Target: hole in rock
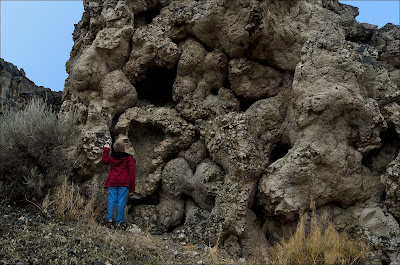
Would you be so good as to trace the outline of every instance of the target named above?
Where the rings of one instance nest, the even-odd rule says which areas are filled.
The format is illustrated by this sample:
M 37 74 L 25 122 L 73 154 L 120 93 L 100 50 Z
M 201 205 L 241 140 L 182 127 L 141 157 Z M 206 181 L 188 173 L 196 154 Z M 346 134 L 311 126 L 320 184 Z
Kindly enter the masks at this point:
M 212 95 L 218 95 L 219 88 L 212 88 L 210 92 L 211 92 Z
M 170 227 L 168 228 L 167 233 L 171 233 L 175 231 L 173 230 L 175 230 L 182 226 L 184 223 L 183 224 L 181 220 L 181 223 L 178 224 Z M 185 216 L 181 219 L 184 220 L 185 220 Z
M 161 10 L 160 8 L 153 8 L 139 13 L 135 15 L 134 26 L 136 28 L 142 26 L 146 24 L 150 24 L 154 18 L 158 16 Z
M 256 215 L 256 221 L 260 228 L 264 237 L 261 237 L 261 233 L 259 240 L 266 240 L 271 243 L 277 243 L 283 238 L 284 234 L 284 230 L 283 228 L 285 225 L 280 216 L 272 216 L 268 215 L 264 207 L 257 202 L 255 202 L 251 209 Z
M 357 34 L 349 35 L 344 38 L 348 41 L 349 41 L 361 44 L 370 42 L 373 36 L 375 30 L 373 29 L 369 29 L 363 28 L 363 30 L 359 30 L 359 31 Z
M 172 97 L 172 87 L 174 83 L 177 72 L 177 68 L 172 69 L 162 68 L 156 68 L 150 69 L 146 72 L 146 79 L 135 84 L 138 95 L 139 100 L 145 100 L 149 101 L 153 104 L 158 107 L 164 106 L 165 104 L 173 102 Z
M 119 134 L 115 131 L 115 127 L 119 119 L 119 117 L 122 115 L 122 111 L 121 113 L 117 113 L 113 118 L 112 120 L 112 124 L 110 130 L 110 135 L 112 139 L 112 143 L 109 143 L 112 145 L 114 143 L 116 139 Z
M 229 79 L 228 70 L 227 68 L 227 74 L 223 84 L 223 88 L 224 87 L 231 90 L 232 89 L 231 84 Z
M 246 98 L 243 96 L 237 96 L 240 102 L 240 108 L 242 112 L 244 112 L 254 103 L 259 100 L 261 99 L 250 99 Z
M 147 178 L 151 170 L 151 164 L 154 154 L 154 150 L 159 143 L 164 140 L 166 136 L 162 129 L 149 123 L 142 123 L 134 121 L 135 122 L 131 122 L 128 134 L 129 139 L 133 146 L 135 151 L 136 167 L 136 176 L 137 182 L 143 180 Z
M 386 171 L 388 164 L 394 160 L 400 151 L 400 138 L 393 126 L 389 126 L 385 132 L 381 134 L 382 143 L 382 147 L 378 149 L 373 150 L 367 154 L 363 157 L 362 164 L 368 167 L 372 172 L 379 173 L 383 173 Z
M 250 209 L 256 214 L 257 220 L 261 226 L 265 223 L 267 217 L 266 212 L 263 206 L 259 204 L 258 205 L 258 201 L 257 203 L 256 201 Z
M 132 199 L 130 202 L 130 203 L 133 207 L 136 205 L 158 205 L 160 196 L 159 195 L 161 189 L 161 185 L 159 185 L 156 191 L 155 191 L 151 194 L 150 195 L 140 199 Z
M 251 207 L 250 205 L 250 209 L 256 216 L 256 222 L 262 230 L 266 240 L 267 238 L 268 240 L 268 235 L 266 232 L 266 228 L 265 226 L 267 218 L 267 213 L 263 205 L 260 204 L 258 200 L 259 191 L 259 187 L 260 181 L 262 177 L 262 173 L 258 178 L 257 185 L 256 183 L 255 189 L 252 193 L 253 198 Z
M 279 159 L 285 156 L 292 147 L 288 144 L 280 142 L 277 142 L 272 149 L 271 153 L 270 162 L 271 164 L 278 160 Z
M 212 205 L 211 209 L 209 210 L 212 210 L 215 206 L 215 201 L 216 197 L 214 196 L 207 196 L 206 201 L 208 205 Z

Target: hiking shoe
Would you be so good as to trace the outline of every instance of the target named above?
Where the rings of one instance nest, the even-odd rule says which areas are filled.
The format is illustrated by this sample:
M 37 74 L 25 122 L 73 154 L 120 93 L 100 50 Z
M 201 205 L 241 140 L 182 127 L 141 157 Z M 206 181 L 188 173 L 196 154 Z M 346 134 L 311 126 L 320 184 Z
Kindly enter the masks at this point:
M 126 229 L 126 225 L 123 223 L 119 223 L 115 225 L 115 229 L 117 230 L 121 230 L 125 231 Z
M 113 222 L 114 221 L 110 220 L 108 221 L 107 221 L 104 223 L 105 227 L 110 228 L 114 227 L 113 226 Z

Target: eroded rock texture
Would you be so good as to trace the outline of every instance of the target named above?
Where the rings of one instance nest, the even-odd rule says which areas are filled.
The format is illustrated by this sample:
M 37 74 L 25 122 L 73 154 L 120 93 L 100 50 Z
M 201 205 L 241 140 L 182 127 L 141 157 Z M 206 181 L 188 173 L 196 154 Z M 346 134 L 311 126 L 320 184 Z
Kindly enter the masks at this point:
M 76 166 L 82 180 L 101 184 L 107 172 L 99 163 L 104 142 L 108 139 L 126 139 L 130 151 L 137 159 L 137 190 L 131 199 L 140 205 L 134 205 L 135 219 L 152 220 L 151 231 L 167 232 L 183 225 L 193 241 L 213 244 L 220 233 L 222 243 L 232 254 L 249 255 L 256 244 L 265 236 L 274 242 L 290 231 L 300 214 L 310 209 L 310 199 L 314 200 L 319 210 L 328 209 L 338 228 L 354 232 L 367 231 L 371 243 L 384 236 L 390 238 L 373 250 L 375 262 L 400 262 L 400 258 L 393 249 L 399 242 L 399 153 L 400 149 L 399 26 L 388 25 L 381 29 L 356 22 L 357 8 L 340 4 L 335 0 L 310 1 L 200 0 L 114 1 L 84 0 L 85 12 L 74 33 L 75 42 L 67 68 L 68 74 L 61 113 L 75 112 L 84 135 L 82 153 Z M 266 236 L 260 229 L 266 223 Z

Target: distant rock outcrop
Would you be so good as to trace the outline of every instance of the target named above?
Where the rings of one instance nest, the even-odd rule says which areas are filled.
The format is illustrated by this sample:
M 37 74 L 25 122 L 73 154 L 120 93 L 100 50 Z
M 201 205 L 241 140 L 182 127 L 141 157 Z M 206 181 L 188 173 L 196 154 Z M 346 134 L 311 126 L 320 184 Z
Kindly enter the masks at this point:
M 61 113 L 76 113 L 84 136 L 84 143 L 77 165 L 80 181 L 101 186 L 106 174 L 105 168 L 100 163 L 102 147 L 107 139 L 125 139 L 128 143 L 128 150 L 137 157 L 137 191 L 131 198 L 137 223 L 146 223 L 159 233 L 169 231 L 177 227 L 185 227 L 192 239 L 213 244 L 220 230 L 222 244 L 233 253 L 244 255 L 250 254 L 265 223 L 267 239 L 276 241 L 289 232 L 301 213 L 310 210 L 310 199 L 315 201 L 318 212 L 328 210 L 338 229 L 365 234 L 372 245 L 372 262 L 399 262 L 400 227 L 399 155 L 400 149 L 400 51 L 400 27 L 389 24 L 378 30 L 376 26 L 358 23 L 354 18 L 358 13 L 356 8 L 341 4 L 336 0 L 259 1 L 253 0 L 184 0 L 126 1 L 84 0 L 85 12 L 73 35 L 75 41 L 67 67 L 68 74 Z
M 62 92 L 55 92 L 42 86 L 37 86 L 30 80 L 26 77 L 23 69 L 18 70 L 18 68 L 11 63 L 7 62 L 0 58 L 0 113 L 10 109 L 15 110 L 23 108 L 29 99 L 34 98 L 43 98 L 53 110 L 57 112 L 59 111 L 62 103 Z

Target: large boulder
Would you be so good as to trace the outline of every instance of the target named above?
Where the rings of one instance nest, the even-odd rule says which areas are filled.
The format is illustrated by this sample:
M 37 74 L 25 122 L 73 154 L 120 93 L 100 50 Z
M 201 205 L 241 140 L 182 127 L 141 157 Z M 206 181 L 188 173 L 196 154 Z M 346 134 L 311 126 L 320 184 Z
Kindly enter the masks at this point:
M 75 112 L 84 137 L 79 163 L 78 177 L 83 182 L 105 179 L 108 170 L 99 163 L 104 142 L 122 139 L 128 143 L 127 150 L 137 158 L 137 189 L 127 204 L 135 203 L 134 211 L 147 220 L 152 231 L 160 233 L 183 227 L 191 239 L 214 244 L 220 235 L 221 245 L 238 255 L 249 256 L 263 231 L 261 226 L 266 223 L 267 238 L 274 241 L 284 237 L 294 226 L 300 214 L 310 210 L 310 200 L 314 200 L 318 210 L 328 208 L 350 217 L 346 219 L 334 218 L 338 229 L 354 219 L 354 230 L 368 229 L 372 239 L 398 234 L 399 203 L 398 160 L 400 141 L 398 38 L 399 26 L 388 25 L 382 29 L 355 21 L 358 10 L 334 0 L 309 1 L 203 0 L 112 1 L 90 0 L 84 2 L 85 11 L 74 32 L 74 45 L 67 66 L 68 76 L 61 113 Z M 391 250 L 398 241 L 389 239 L 380 249 L 374 249 L 374 261 L 395 261 L 399 259 Z M 383 228 L 385 223 L 391 222 L 390 229 Z

